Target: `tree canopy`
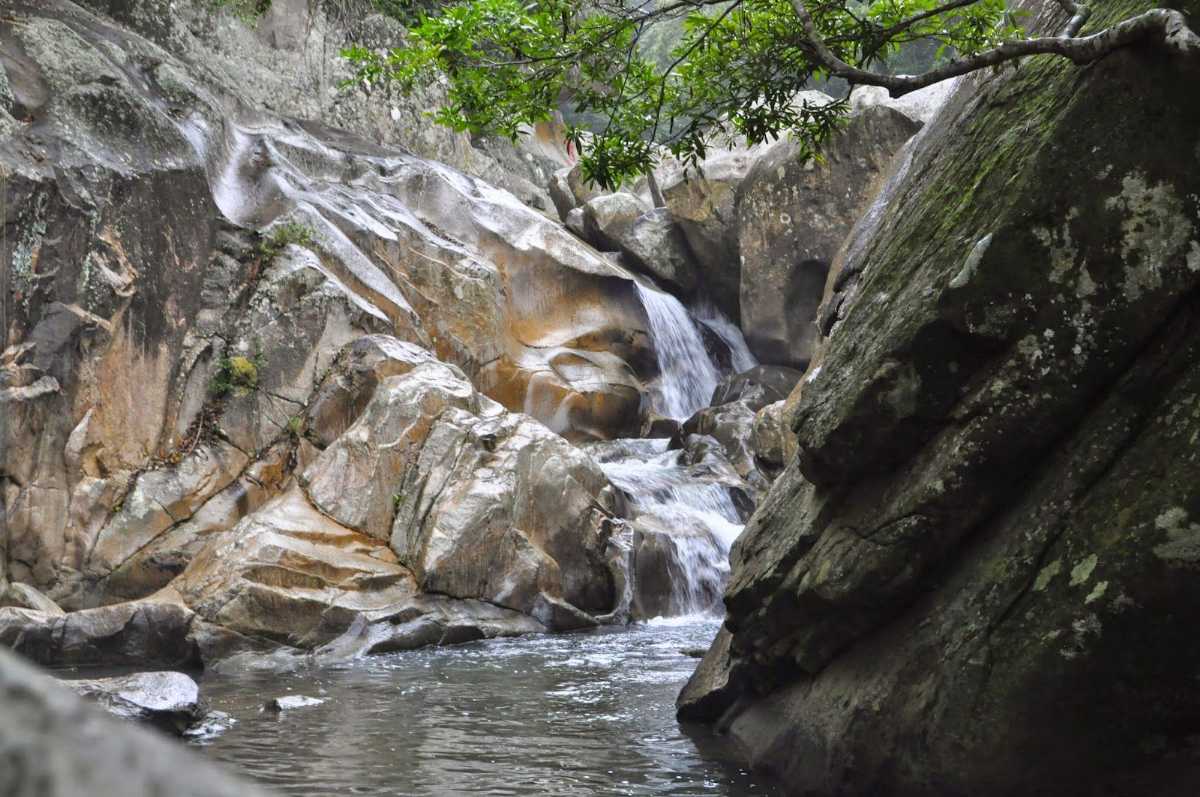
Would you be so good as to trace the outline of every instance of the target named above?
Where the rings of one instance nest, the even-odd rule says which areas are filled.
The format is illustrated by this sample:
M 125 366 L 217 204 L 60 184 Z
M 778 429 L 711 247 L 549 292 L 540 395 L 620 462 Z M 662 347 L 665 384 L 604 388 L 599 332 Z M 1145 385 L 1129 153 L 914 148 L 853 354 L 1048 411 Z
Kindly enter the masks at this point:
M 1156 8 L 1096 32 L 1083 32 L 1091 13 L 1073 0 L 1057 0 L 1071 18 L 1057 37 L 1030 37 L 1024 28 L 1024 12 L 1012 11 L 1004 0 L 457 0 L 416 17 L 407 46 L 381 52 L 355 46 L 345 51 L 367 83 L 391 81 L 408 90 L 444 75 L 449 79 L 448 100 L 434 118 L 452 129 L 517 137 L 528 125 L 547 119 L 563 100 L 577 113 L 598 115 L 607 121 L 591 134 L 573 126 L 567 133 L 581 153 L 584 178 L 609 189 L 653 166 L 663 146 L 687 164 L 703 159 L 717 130 L 731 130 L 753 144 L 790 132 L 810 155 L 843 123 L 849 108 L 845 98 L 830 104 L 803 101 L 800 92 L 817 81 L 839 77 L 851 83 L 883 86 L 896 96 L 981 68 L 998 68 L 1030 54 L 1055 54 L 1082 64 L 1136 40 L 1157 39 L 1176 51 L 1200 53 L 1200 44 L 1180 12 Z M 917 75 L 892 75 L 884 65 L 902 46 L 915 41 L 935 41 L 941 58 L 931 70 Z M 665 64 L 645 56 L 638 45 L 658 26 L 682 22 L 683 32 Z

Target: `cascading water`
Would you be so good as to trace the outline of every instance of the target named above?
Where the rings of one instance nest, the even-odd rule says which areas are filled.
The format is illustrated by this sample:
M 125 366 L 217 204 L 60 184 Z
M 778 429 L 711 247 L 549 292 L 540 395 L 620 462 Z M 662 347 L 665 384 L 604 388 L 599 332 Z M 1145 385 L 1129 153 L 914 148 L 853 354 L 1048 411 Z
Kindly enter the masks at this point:
M 667 293 L 639 282 L 637 284 L 639 296 L 647 315 L 650 335 L 655 349 L 660 375 L 654 408 L 664 416 L 678 420 L 685 420 L 698 410 L 708 405 L 719 380 L 719 374 L 708 354 L 701 335 L 687 310 L 679 300 Z
M 666 439 L 620 440 L 593 445 L 590 452 L 615 486 L 629 497 L 634 528 L 643 545 L 656 544 L 671 564 L 659 576 L 670 579 L 670 600 L 658 609 L 676 615 L 711 613 L 719 607 L 719 597 L 729 573 L 729 549 L 742 530 L 741 515 L 732 495 L 739 478 L 722 459 L 689 464 L 683 451 L 669 449 Z M 733 368 L 739 372 L 756 364 L 738 328 L 711 306 L 700 307 L 695 318 L 677 298 L 639 281 L 638 292 L 646 312 L 660 373 L 657 388 L 651 395 L 657 412 L 681 422 L 708 405 L 722 375 L 707 351 L 697 319 L 714 332 L 729 347 Z
M 679 572 L 671 573 L 671 613 L 687 615 L 713 611 L 729 572 L 729 549 L 742 530 L 740 515 L 728 486 L 717 478 L 702 476 L 684 462 L 682 450 L 667 450 L 668 441 L 664 439 L 624 440 L 598 445 L 591 452 L 612 483 L 630 497 L 634 522 L 643 534 L 658 534 L 671 548 L 670 557 Z
M 731 354 L 732 369 L 734 373 L 741 373 L 759 364 L 749 349 L 741 330 L 719 311 L 716 306 L 708 302 L 704 302 L 694 309 L 697 319 L 716 334 L 728 348 Z

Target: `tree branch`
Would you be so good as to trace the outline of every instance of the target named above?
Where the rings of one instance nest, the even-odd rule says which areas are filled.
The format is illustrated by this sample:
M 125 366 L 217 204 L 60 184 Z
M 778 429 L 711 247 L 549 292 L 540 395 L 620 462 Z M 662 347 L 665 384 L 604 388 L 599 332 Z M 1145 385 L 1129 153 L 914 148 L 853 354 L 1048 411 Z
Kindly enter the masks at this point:
M 1060 34 L 1060 38 L 1069 38 L 1077 36 L 1082 27 L 1090 17 L 1091 13 L 1091 8 L 1087 6 L 1082 6 L 1071 0 L 1057 0 L 1059 5 L 1071 16 L 1065 28 Z
M 1101 32 L 1083 37 L 1065 36 L 1006 41 L 987 51 L 956 59 L 942 66 L 918 75 L 887 75 L 860 69 L 841 60 L 822 39 L 811 16 L 802 0 L 789 0 L 801 23 L 813 59 L 832 74 L 855 84 L 882 86 L 895 98 L 944 80 L 1031 55 L 1048 54 L 1063 56 L 1078 64 L 1089 63 L 1121 47 L 1140 41 L 1157 39 L 1170 51 L 1183 56 L 1200 56 L 1200 38 L 1188 27 L 1186 19 L 1181 12 L 1169 9 L 1153 9 L 1118 23 Z

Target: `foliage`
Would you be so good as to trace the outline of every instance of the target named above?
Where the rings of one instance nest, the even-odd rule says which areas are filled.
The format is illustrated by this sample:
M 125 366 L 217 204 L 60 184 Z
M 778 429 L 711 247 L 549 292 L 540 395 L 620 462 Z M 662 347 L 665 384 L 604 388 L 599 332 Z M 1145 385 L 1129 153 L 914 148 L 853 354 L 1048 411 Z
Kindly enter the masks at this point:
M 841 125 L 849 109 L 844 101 L 824 106 L 795 101 L 798 92 L 830 77 L 806 34 L 791 0 L 488 0 L 457 0 L 435 13 L 421 14 L 407 47 L 381 52 L 353 46 L 344 52 L 368 84 L 392 80 L 408 91 L 443 74 L 449 77 L 448 103 L 434 114 L 437 121 L 456 130 L 518 136 L 526 126 L 547 118 L 562 96 L 569 96 L 573 112 L 609 120 L 593 137 L 573 126 L 568 133 L 583 154 L 583 174 L 588 180 L 608 189 L 655 164 L 661 143 L 683 162 L 693 164 L 703 158 L 716 130 L 730 129 L 755 144 L 789 132 L 812 153 Z M 968 56 L 1023 34 L 1003 0 L 816 0 L 804 4 L 820 36 L 836 57 L 857 67 L 876 68 L 912 42 L 926 42 Z M 682 35 L 655 34 L 655 28 L 681 25 Z M 664 41 L 674 41 L 663 56 Z
M 216 398 L 222 398 L 229 395 L 244 396 L 258 389 L 261 369 L 265 365 L 261 351 L 252 358 L 239 355 L 220 358 L 217 370 L 210 384 L 210 394 Z
M 270 232 L 261 242 L 259 246 L 259 253 L 264 260 L 269 262 L 279 255 L 286 247 L 293 244 L 305 247 L 311 247 L 315 240 L 315 232 L 312 227 L 298 222 L 290 221 L 274 226 Z
M 226 9 L 245 24 L 252 25 L 269 10 L 272 0 L 209 0 L 215 9 Z

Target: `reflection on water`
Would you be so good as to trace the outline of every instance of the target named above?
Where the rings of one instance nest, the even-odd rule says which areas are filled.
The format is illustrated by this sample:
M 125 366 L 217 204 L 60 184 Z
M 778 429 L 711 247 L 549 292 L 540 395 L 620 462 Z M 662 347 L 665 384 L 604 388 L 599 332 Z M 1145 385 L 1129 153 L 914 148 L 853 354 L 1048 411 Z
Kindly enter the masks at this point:
M 223 734 L 199 743 L 210 753 L 285 794 L 474 795 L 770 795 L 773 789 L 734 767 L 700 755 L 695 742 L 683 735 L 674 718 L 674 698 L 697 663 L 681 651 L 707 645 L 718 627 L 714 621 L 675 621 L 621 630 L 494 641 L 358 661 L 343 668 L 283 674 L 205 674 L 200 686 L 214 709 L 230 713 L 238 722 Z M 277 715 L 258 711 L 265 699 L 295 693 L 324 698 L 324 704 Z

